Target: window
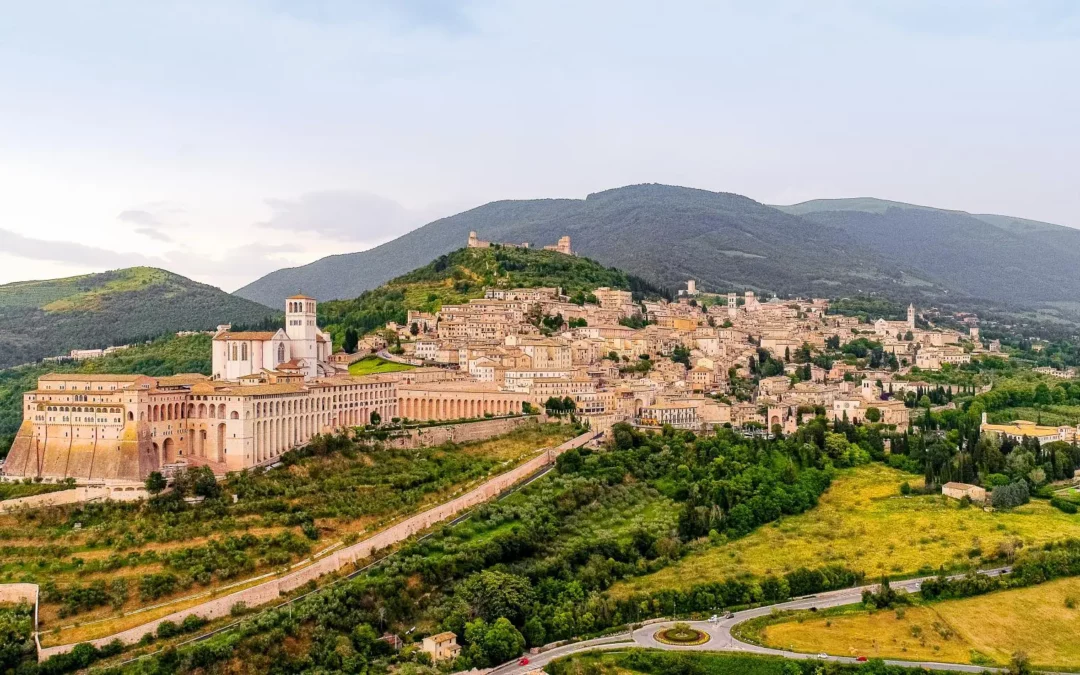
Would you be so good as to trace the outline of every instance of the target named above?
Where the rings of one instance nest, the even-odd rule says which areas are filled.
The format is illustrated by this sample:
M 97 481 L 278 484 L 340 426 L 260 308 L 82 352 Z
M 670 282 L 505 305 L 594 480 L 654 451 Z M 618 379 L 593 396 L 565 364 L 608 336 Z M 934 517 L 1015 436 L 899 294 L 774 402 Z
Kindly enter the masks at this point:
M 243 343 L 241 350 L 241 358 L 243 361 L 247 361 L 249 357 L 248 354 L 248 343 Z
M 281 363 L 285 361 L 285 344 L 281 343 L 278 348 L 278 362 Z
M 231 360 L 233 361 L 237 361 L 238 359 L 238 355 L 237 346 L 238 345 L 234 344 L 231 347 Z

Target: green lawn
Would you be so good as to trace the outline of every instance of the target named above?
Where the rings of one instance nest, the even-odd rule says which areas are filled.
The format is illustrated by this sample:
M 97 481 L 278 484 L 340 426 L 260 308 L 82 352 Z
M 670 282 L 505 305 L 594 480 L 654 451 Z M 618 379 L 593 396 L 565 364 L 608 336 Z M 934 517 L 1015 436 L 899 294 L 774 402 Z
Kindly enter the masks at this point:
M 350 375 L 359 376 L 375 374 L 397 372 L 411 370 L 415 366 L 388 361 L 372 354 L 348 366 Z

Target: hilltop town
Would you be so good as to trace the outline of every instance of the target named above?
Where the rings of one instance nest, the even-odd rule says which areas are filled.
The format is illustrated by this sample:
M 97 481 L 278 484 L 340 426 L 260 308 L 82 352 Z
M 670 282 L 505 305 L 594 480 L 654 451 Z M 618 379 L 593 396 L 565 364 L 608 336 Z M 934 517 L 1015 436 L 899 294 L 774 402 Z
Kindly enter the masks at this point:
M 673 300 L 637 297 L 631 291 L 603 286 L 569 296 L 559 287 L 485 288 L 482 297 L 428 311 L 408 310 L 404 323 L 392 322 L 358 340 L 351 353 L 334 348 L 332 336 L 318 326 L 317 301 L 301 294 L 286 300 L 285 327 L 274 331 L 235 331 L 224 325 L 213 335 L 212 375 L 182 374 L 173 376 L 48 374 L 24 398 L 24 420 L 4 467 L 7 477 L 88 482 L 144 480 L 151 472 L 206 465 L 218 474 L 274 463 L 284 451 L 305 444 L 318 433 L 346 428 L 491 418 L 535 413 L 572 417 L 601 432 L 622 421 L 643 429 L 669 427 L 701 432 L 727 426 L 749 435 L 791 435 L 804 420 L 820 415 L 837 422 L 879 422 L 903 431 L 911 422 L 915 402 L 938 388 L 917 374 L 962 366 L 981 356 L 1006 357 L 997 341 L 982 342 L 976 322 L 963 331 L 933 327 L 910 305 L 905 320 L 864 323 L 855 317 L 831 313 L 828 299 L 761 299 L 753 293 L 702 294 L 691 279 Z M 1039 426 L 1000 428 L 1001 434 L 1072 441 L 1077 429 Z M 402 367 L 398 372 L 351 376 L 350 366 L 373 353 Z M 466 248 L 529 247 L 483 241 L 471 232 Z M 572 257 L 569 236 L 544 249 Z M 940 395 L 950 397 L 956 386 L 941 387 Z

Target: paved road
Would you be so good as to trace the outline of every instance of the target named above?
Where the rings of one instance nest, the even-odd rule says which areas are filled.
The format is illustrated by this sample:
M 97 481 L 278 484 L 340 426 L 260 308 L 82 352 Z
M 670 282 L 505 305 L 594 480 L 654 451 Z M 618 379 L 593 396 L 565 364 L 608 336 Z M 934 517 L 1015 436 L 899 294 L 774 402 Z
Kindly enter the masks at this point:
M 529 657 L 529 663 L 523 667 L 516 660 L 494 668 L 491 675 L 519 675 L 543 666 L 555 659 L 577 653 L 599 650 L 611 650 L 638 647 L 682 651 L 718 651 L 770 655 L 796 659 L 817 659 L 819 656 L 764 647 L 739 641 L 731 633 L 732 626 L 750 619 L 770 614 L 775 610 L 792 610 L 833 607 L 861 602 L 862 591 L 877 589 L 877 584 L 853 588 L 843 589 L 797 599 L 787 602 L 745 610 L 714 623 L 708 621 L 686 622 L 710 635 L 709 642 L 693 646 L 672 646 L 655 641 L 654 635 L 660 630 L 673 626 L 675 621 L 658 622 L 643 626 L 629 633 L 564 645 Z M 992 668 L 962 664 L 915 661 L 885 660 L 887 664 L 936 670 L 981 673 Z M 919 590 L 923 581 L 931 577 L 892 582 L 892 588 L 912 593 Z M 824 660 L 846 663 L 856 663 L 856 658 L 828 655 Z M 979 572 L 991 577 L 1010 572 L 1009 566 Z

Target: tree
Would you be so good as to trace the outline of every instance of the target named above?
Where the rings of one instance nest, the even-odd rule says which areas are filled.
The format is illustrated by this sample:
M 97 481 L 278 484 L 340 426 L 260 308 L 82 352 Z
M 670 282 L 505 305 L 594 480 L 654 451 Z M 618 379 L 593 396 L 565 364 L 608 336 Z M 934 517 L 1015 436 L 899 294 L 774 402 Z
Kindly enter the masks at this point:
M 461 584 L 458 593 L 468 604 L 474 615 L 493 622 L 500 617 L 507 617 L 516 623 L 524 619 L 534 601 L 534 595 L 530 581 L 524 577 L 509 573 L 492 570 L 486 570 L 472 575 Z
M 524 624 L 523 633 L 529 647 L 539 647 L 545 645 L 546 636 L 546 632 L 542 621 L 539 617 L 534 615 Z
M 873 407 L 869 407 L 866 412 L 865 417 L 867 421 L 872 423 L 876 423 L 880 422 L 882 417 L 880 409 Z
M 161 473 L 157 471 L 153 471 L 148 476 L 145 482 L 145 486 L 148 492 L 153 495 L 156 495 L 162 492 L 167 486 L 167 481 Z
M 475 667 L 487 667 L 497 665 L 510 660 L 521 654 L 525 645 L 525 639 L 509 620 L 501 616 L 492 625 L 481 619 L 467 623 L 465 629 L 465 637 L 469 644 L 467 654 Z
M 370 423 L 375 426 L 379 425 L 381 421 L 381 415 L 377 411 L 373 411 L 370 416 Z
M 356 352 L 358 346 L 359 338 L 357 330 L 352 327 L 348 327 L 345 332 L 342 347 L 345 352 L 351 354 Z
M 414 322 L 410 326 L 409 330 L 411 335 L 415 337 L 419 334 L 420 330 L 418 323 Z

